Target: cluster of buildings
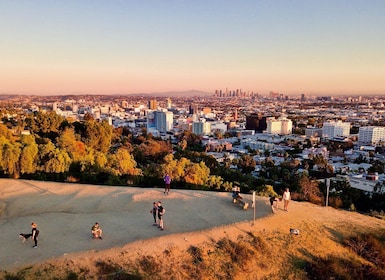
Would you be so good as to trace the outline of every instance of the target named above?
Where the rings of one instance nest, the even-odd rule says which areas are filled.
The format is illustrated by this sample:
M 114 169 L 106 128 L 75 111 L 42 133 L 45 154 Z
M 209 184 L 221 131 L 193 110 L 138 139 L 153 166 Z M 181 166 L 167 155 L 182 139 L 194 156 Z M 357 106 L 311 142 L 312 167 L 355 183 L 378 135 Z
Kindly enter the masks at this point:
M 226 91 L 218 90 L 211 96 L 196 96 L 152 97 L 143 95 L 133 96 L 97 96 L 93 95 L 83 96 L 32 96 L 12 97 L 12 103 L 29 110 L 51 110 L 69 119 L 80 120 L 87 114 L 91 114 L 95 119 L 106 120 L 115 127 L 128 127 L 135 133 L 141 133 L 145 127 L 148 132 L 168 140 L 176 139 L 176 136 L 186 130 L 201 136 L 202 142 L 208 152 L 212 152 L 220 162 L 222 156 L 233 157 L 245 152 L 249 149 L 258 150 L 261 154 L 268 150 L 271 155 L 281 155 L 295 146 L 303 148 L 300 157 L 305 158 L 310 154 L 321 154 L 334 166 L 335 170 L 342 170 L 341 159 L 354 160 L 355 155 L 368 156 L 369 151 L 380 159 L 385 146 L 385 97 L 341 97 L 319 96 L 313 97 L 302 94 L 297 97 L 289 97 L 272 91 L 266 96 L 251 92 L 245 92 L 239 89 Z M 336 156 L 336 151 L 325 151 L 324 142 L 333 143 L 340 147 Z M 309 142 L 313 147 L 309 148 Z M 261 156 L 255 160 L 261 160 Z M 277 163 L 281 160 L 276 158 Z

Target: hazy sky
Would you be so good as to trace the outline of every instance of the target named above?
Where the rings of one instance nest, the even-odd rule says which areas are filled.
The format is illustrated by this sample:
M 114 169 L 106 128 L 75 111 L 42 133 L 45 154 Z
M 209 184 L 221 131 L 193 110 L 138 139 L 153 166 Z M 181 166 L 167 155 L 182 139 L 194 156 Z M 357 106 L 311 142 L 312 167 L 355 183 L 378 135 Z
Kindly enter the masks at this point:
M 114 0 L 0 0 L 0 93 L 45 94 L 73 94 L 145 93 L 196 89 L 212 92 L 216 89 L 240 89 L 265 94 L 271 91 L 287 94 L 385 94 L 385 0 L 379 0 L 316 0 Z

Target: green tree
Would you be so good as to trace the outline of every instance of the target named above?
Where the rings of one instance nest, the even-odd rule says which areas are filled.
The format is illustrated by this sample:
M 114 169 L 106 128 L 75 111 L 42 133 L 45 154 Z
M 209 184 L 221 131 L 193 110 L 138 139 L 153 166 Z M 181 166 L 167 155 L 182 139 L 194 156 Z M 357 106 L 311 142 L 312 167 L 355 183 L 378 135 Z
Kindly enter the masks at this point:
M 250 173 L 255 170 L 256 163 L 252 156 L 246 154 L 242 154 L 240 158 L 238 159 L 237 166 L 242 172 L 243 173 Z
M 21 174 L 31 174 L 35 173 L 37 165 L 38 151 L 38 146 L 35 141 L 35 137 L 32 135 L 21 136 L 21 143 L 22 149 L 21 147 L 20 162 L 20 170 Z
M 0 136 L 0 166 L 2 170 L 5 174 L 8 174 L 16 178 L 19 176 L 19 159 L 21 151 L 19 142 L 17 143 L 5 138 L 4 136 Z
M 220 190 L 223 186 L 223 178 L 219 176 L 215 175 L 210 175 L 207 180 L 207 184 L 210 188 L 211 189 L 216 190 Z
M 113 137 L 113 130 L 112 126 L 108 124 L 106 120 L 101 121 L 101 122 L 93 120 L 89 120 L 85 122 L 85 131 L 83 136 L 83 142 L 88 146 L 96 150 L 106 153 L 108 152 L 111 146 L 111 141 Z
M 58 149 L 54 145 L 48 138 L 46 144 L 38 144 L 38 165 L 37 169 L 44 172 L 49 173 L 62 173 L 68 171 L 71 163 L 72 162 L 70 157 L 66 151 Z

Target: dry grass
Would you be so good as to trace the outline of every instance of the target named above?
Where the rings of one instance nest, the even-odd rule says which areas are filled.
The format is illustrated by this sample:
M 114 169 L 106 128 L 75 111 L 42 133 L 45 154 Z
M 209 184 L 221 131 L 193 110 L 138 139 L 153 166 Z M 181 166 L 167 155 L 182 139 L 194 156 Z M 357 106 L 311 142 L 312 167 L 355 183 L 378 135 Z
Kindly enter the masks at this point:
M 309 242 L 298 247 L 296 242 L 290 242 L 294 248 L 290 248 L 289 240 L 292 236 L 287 237 L 277 233 L 270 234 L 262 237 L 256 236 L 250 231 L 234 239 L 222 238 L 216 241 L 212 240 L 209 244 L 192 245 L 182 252 L 178 252 L 176 248 L 164 251 L 161 258 L 149 255 L 138 256 L 135 261 L 123 263 L 116 260 L 108 260 L 95 262 L 92 269 L 79 267 L 74 263 L 67 263 L 66 270 L 47 264 L 44 268 L 23 270 L 13 274 L 5 274 L 4 279 L 8 280 L 31 279 L 125 279 L 224 279 L 259 279 L 263 280 L 272 279 L 342 279 L 346 280 L 373 279 L 385 279 L 385 243 L 374 234 L 348 236 L 339 243 L 336 238 L 337 245 L 346 248 L 348 253 L 343 255 L 331 254 L 320 256 L 309 253 L 314 245 Z M 278 240 L 289 246 L 289 254 L 279 254 L 274 245 L 268 239 Z M 321 236 L 315 236 L 316 240 L 324 242 Z
M 300 212 L 292 217 L 301 231 L 299 235 L 291 235 L 284 224 L 283 216 L 274 215 L 259 223 L 259 227 L 249 227 L 245 230 L 238 225 L 230 226 L 212 233 L 196 233 L 198 242 L 192 241 L 193 235 L 188 239 L 182 239 L 184 243 L 170 242 L 170 240 L 151 243 L 150 250 L 144 251 L 138 246 L 135 250 L 117 251 L 107 254 L 102 252 L 95 258 L 74 258 L 54 260 L 12 273 L 2 272 L 0 278 L 8 280 L 51 279 L 65 279 L 69 280 L 86 279 L 157 279 L 178 280 L 182 279 L 225 280 L 251 279 L 256 280 L 293 279 L 297 280 L 306 279 L 340 279 L 345 280 L 376 279 L 385 279 L 385 242 L 384 238 L 385 228 L 380 220 L 355 213 L 331 211 L 336 217 L 333 221 L 330 216 L 325 220 L 316 220 L 323 209 L 308 207 L 306 212 Z

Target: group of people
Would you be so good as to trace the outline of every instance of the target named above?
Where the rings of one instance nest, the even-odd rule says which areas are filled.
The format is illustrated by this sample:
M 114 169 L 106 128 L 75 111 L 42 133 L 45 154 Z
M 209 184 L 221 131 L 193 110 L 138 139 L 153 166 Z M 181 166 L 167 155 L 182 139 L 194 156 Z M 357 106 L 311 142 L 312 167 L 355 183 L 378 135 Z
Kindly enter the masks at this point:
M 31 225 L 32 229 L 31 233 L 27 234 L 23 233 L 20 233 L 20 237 L 24 238 L 23 239 L 23 243 L 27 240 L 31 238 L 34 242 L 33 248 L 37 248 L 38 246 L 38 240 L 39 232 L 40 232 L 37 228 L 37 224 L 34 222 L 32 222 Z M 94 222 L 96 223 L 92 226 L 91 231 L 92 237 L 95 238 L 102 239 L 102 234 L 103 232 L 98 222 Z
M 153 206 L 151 210 L 150 209 L 150 213 L 152 213 L 154 221 L 153 226 L 156 226 L 161 229 L 159 230 L 164 230 L 164 219 L 165 209 L 162 205 L 161 201 L 157 201 L 159 202 L 153 202 Z
M 282 198 L 279 198 L 275 196 L 270 197 L 270 201 L 272 212 L 274 213 L 276 212 L 275 209 L 278 209 L 278 203 L 283 200 L 284 206 L 284 211 L 288 211 L 288 207 L 291 196 L 290 192 L 288 188 L 286 188 L 283 194 Z
M 154 221 L 153 226 L 157 226 L 160 230 L 164 230 L 164 219 L 165 209 L 162 205 L 161 201 L 153 202 L 153 206 L 150 212 L 153 216 Z M 278 209 L 278 203 L 283 200 L 284 204 L 284 211 L 288 211 L 288 207 L 291 197 L 290 192 L 288 188 L 286 188 L 281 199 L 275 196 L 271 197 L 270 201 L 272 212 L 275 213 L 275 209 Z M 35 222 L 31 223 L 32 230 L 30 234 L 20 234 L 21 237 L 23 237 L 24 241 L 30 238 L 35 242 L 33 248 L 38 248 L 38 239 L 39 231 Z M 102 239 L 103 232 L 98 222 L 95 222 L 91 229 L 91 233 L 93 238 Z M 240 191 L 239 185 L 233 188 L 233 193 L 232 195 L 233 199 L 241 199 L 243 198 L 239 195 Z M 167 173 L 164 179 L 166 184 L 165 194 L 168 194 L 171 180 Z

